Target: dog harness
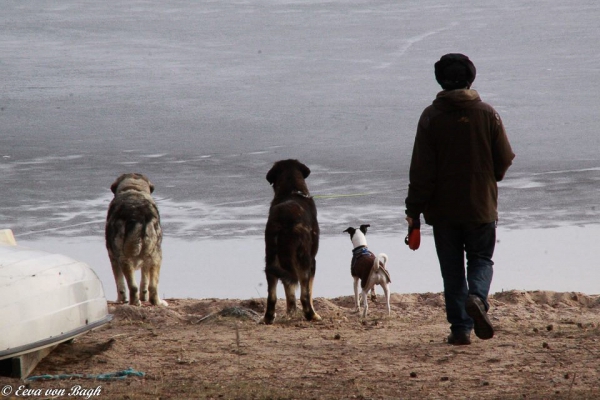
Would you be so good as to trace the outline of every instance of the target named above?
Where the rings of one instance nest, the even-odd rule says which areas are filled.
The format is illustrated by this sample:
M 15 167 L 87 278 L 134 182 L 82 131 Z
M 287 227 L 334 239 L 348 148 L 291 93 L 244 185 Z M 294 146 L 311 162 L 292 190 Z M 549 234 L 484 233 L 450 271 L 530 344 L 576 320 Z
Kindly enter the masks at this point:
M 364 255 L 372 255 L 374 254 L 370 251 L 368 249 L 366 246 L 359 246 L 352 250 L 353 254 L 353 259 L 356 258 L 358 258 Z
M 353 256 L 351 262 L 351 269 L 353 268 L 355 264 L 361 257 L 366 256 L 376 256 L 365 246 L 361 246 L 357 247 L 352 250 Z

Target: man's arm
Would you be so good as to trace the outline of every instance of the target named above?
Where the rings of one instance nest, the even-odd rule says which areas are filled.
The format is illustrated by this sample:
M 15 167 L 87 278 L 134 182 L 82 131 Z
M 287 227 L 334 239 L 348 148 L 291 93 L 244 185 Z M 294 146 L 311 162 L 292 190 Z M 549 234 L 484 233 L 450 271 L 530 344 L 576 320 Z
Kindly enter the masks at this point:
M 507 136 L 500 116 L 494 111 L 495 126 L 495 138 L 492 144 L 492 151 L 494 167 L 494 172 L 496 181 L 502 181 L 507 171 L 512 164 L 515 155 L 512 149 Z
M 427 129 L 429 124 L 428 117 L 425 111 L 420 119 L 414 144 L 409 174 L 409 180 L 408 195 L 405 201 L 406 207 L 406 215 L 412 219 L 419 219 L 420 215 L 425 209 L 434 190 L 435 185 L 436 167 L 436 161 L 434 149 Z

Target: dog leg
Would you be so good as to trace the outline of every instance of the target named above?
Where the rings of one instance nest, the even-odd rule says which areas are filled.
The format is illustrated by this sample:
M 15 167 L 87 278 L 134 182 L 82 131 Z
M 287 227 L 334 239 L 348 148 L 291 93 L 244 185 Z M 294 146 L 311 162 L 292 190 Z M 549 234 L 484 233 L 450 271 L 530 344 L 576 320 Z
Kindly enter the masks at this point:
M 323 319 L 315 312 L 312 297 L 312 291 L 314 276 L 301 276 L 300 283 L 301 295 L 300 297 L 303 308 L 305 318 L 309 321 L 320 321 Z
M 375 287 L 373 287 L 370 292 L 370 296 L 372 301 L 375 302 L 377 301 L 377 297 L 375 289 Z
M 358 277 L 354 277 L 354 288 L 355 308 L 355 312 L 360 312 L 359 296 L 358 289 L 359 279 Z
M 147 268 L 143 266 L 141 270 L 140 292 L 140 300 L 143 301 L 148 301 L 148 289 L 150 277 L 149 278 L 150 272 L 150 268 Z
M 109 256 L 111 264 L 116 285 L 117 293 L 117 302 L 122 303 L 126 303 L 128 298 L 127 293 L 125 281 L 122 269 L 119 265 L 117 260 Z
M 284 288 L 286 297 L 287 315 L 288 317 L 292 317 L 296 314 L 297 310 L 296 293 L 296 288 L 297 288 L 296 284 L 284 284 Z
M 129 304 L 131 305 L 140 306 L 141 304 L 139 297 L 139 289 L 137 283 L 135 279 L 135 266 L 131 261 L 127 260 L 122 260 L 121 265 L 123 274 L 128 286 L 129 290 Z
M 278 279 L 272 275 L 268 274 L 267 275 L 268 292 L 267 301 L 267 305 L 265 314 L 261 322 L 268 325 L 272 324 L 276 316 L 275 309 L 277 298 L 277 292 L 276 294 Z
M 390 300 L 390 294 L 389 283 L 382 284 L 386 300 L 388 315 L 389 316 L 391 315 Z
M 148 266 L 146 274 L 148 275 L 149 282 L 147 282 L 148 288 L 149 299 L 152 305 L 159 306 L 168 306 L 168 303 L 164 300 L 160 299 L 159 294 L 159 280 L 161 263 L 161 259 L 159 259 L 157 264 Z M 142 268 L 142 275 L 144 275 L 144 271 L 147 268 Z
M 309 294 L 310 306 L 313 312 L 313 316 L 312 320 L 315 321 L 321 321 L 322 317 L 314 311 L 313 298 L 313 289 L 314 277 L 316 269 L 316 261 L 317 260 L 313 259 L 313 267 L 311 270 L 311 275 L 309 281 Z
M 375 302 L 377 301 L 376 290 L 375 292 L 376 284 L 376 280 L 375 275 L 379 274 L 378 273 L 378 269 L 380 268 L 379 259 L 376 257 L 373 264 L 371 272 L 368 279 L 368 282 L 373 285 L 371 288 L 370 292 L 370 296 L 372 301 Z
M 366 318 L 368 310 L 368 303 L 367 299 L 368 295 L 368 289 L 365 287 L 362 292 L 363 308 L 363 313 L 362 317 L 365 318 Z

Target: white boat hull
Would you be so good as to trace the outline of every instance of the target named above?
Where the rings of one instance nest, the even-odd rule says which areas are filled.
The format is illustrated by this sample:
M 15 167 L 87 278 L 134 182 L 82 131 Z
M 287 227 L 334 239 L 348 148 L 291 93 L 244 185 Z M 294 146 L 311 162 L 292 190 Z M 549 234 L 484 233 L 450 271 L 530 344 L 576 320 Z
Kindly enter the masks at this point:
M 113 317 L 108 314 L 108 307 L 100 279 L 88 265 L 65 256 L 16 246 L 0 244 L 0 360 L 14 357 L 61 343 L 110 321 Z

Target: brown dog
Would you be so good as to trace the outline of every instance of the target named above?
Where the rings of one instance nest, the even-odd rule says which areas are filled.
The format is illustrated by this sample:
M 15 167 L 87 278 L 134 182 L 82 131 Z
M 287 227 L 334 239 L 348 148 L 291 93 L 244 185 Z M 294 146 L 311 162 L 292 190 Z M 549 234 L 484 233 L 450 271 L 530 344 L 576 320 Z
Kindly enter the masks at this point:
M 276 162 L 265 177 L 274 189 L 274 198 L 271 203 L 265 234 L 266 256 L 266 266 L 265 270 L 268 286 L 267 308 L 263 320 L 264 324 L 272 324 L 275 317 L 275 307 L 277 299 L 276 289 L 278 280 L 282 281 L 285 291 L 288 316 L 296 313 L 296 286 L 300 283 L 300 298 L 305 319 L 318 322 L 321 318 L 314 310 L 312 298 L 312 290 L 316 267 L 316 258 L 319 242 L 319 230 L 316 207 L 304 180 L 310 175 L 310 168 L 296 160 L 289 159 Z
M 154 186 L 145 175 L 134 173 L 122 174 L 111 186 L 114 197 L 109 206 L 105 230 L 106 245 L 117 288 L 118 302 L 127 302 L 125 280 L 129 289 L 129 305 L 141 305 L 140 300 L 145 301 L 150 300 L 151 304 L 167 306 L 167 303 L 159 298 L 158 291 L 159 277 L 162 258 L 162 232 L 159 213 L 151 194 L 154 190 Z M 135 271 L 141 268 L 141 293 L 138 287 L 135 277 Z

